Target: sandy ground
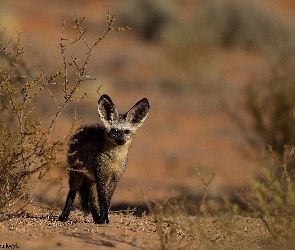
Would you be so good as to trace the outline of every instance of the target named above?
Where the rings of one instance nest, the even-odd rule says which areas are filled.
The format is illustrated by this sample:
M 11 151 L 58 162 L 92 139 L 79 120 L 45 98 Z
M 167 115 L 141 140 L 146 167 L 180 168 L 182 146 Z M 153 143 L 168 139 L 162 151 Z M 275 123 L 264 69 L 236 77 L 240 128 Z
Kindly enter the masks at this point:
M 56 217 L 47 217 L 17 218 L 8 220 L 0 225 L 0 246 L 5 249 L 8 245 L 12 249 L 92 249 L 108 249 L 112 248 L 121 249 L 161 249 L 160 237 L 156 230 L 156 224 L 151 216 L 144 216 L 139 218 L 127 213 L 112 213 L 110 216 L 110 223 L 106 225 L 97 225 L 93 223 L 90 216 L 84 217 L 81 212 L 75 211 L 67 222 L 60 222 L 56 221 Z M 164 218 L 163 227 L 164 236 L 162 242 L 165 249 L 255 249 L 259 248 L 265 249 L 270 245 L 275 243 L 268 240 L 269 234 L 261 220 L 245 217 L 235 216 L 227 217 L 225 216 L 221 218 L 206 218 L 188 217 L 187 219 L 196 226 L 194 233 L 199 236 L 193 236 L 182 227 L 168 218 Z M 176 230 L 171 234 L 171 228 Z

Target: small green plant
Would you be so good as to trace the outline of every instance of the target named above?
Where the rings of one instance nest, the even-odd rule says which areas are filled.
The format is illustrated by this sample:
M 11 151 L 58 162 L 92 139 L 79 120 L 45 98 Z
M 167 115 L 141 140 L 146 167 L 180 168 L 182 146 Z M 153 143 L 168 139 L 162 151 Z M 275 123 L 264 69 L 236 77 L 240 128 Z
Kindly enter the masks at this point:
M 287 167 L 291 164 L 294 165 L 295 147 L 285 147 L 283 159 L 277 156 L 276 152 L 272 151 L 272 154 L 275 159 L 275 166 L 265 167 L 262 170 L 262 175 L 258 178 L 251 181 L 248 192 L 243 194 L 238 194 L 238 198 L 247 205 L 249 214 L 250 216 L 259 218 L 263 221 L 275 244 L 288 244 L 292 241 L 295 228 L 295 185 L 294 181 L 295 177 L 294 168 L 290 171 Z
M 202 177 L 200 171 L 196 169 L 198 178 L 200 179 L 205 188 L 203 195 L 199 203 L 194 210 L 199 212 L 193 216 L 188 212 L 188 208 L 186 205 L 186 199 L 184 198 L 180 200 L 172 198 L 168 198 L 163 201 L 155 201 L 145 198 L 149 211 L 152 215 L 156 226 L 156 230 L 159 238 L 160 245 L 160 249 L 164 250 L 167 249 L 186 249 L 194 246 L 201 247 L 199 246 L 213 247 L 215 243 L 215 237 L 211 234 L 207 232 L 207 228 L 202 225 L 207 222 L 211 223 L 210 215 L 207 211 L 208 205 L 208 195 L 209 189 L 215 177 L 214 173 L 208 181 L 207 181 Z M 198 216 L 202 218 L 201 224 Z
M 188 242 L 187 238 L 185 241 L 184 239 L 186 235 L 185 229 L 183 227 L 182 222 L 182 218 L 185 218 L 186 214 L 187 214 L 183 203 L 178 201 L 174 199 L 167 199 L 162 202 L 158 201 L 152 201 L 145 199 L 148 206 L 149 212 L 152 214 L 156 229 L 159 238 L 160 248 L 161 250 L 172 249 L 182 249 L 188 247 L 190 242 Z M 193 239 L 190 237 L 190 241 Z
M 196 214 L 190 214 L 184 198 L 182 201 L 175 199 L 167 199 L 161 202 L 157 201 L 146 200 L 149 210 L 153 217 L 159 239 L 160 249 L 196 249 L 200 248 L 211 249 L 233 249 L 242 248 L 251 249 L 255 246 L 264 249 L 271 247 L 276 247 L 283 246 L 287 248 L 294 244 L 293 236 L 295 228 L 295 186 L 291 174 L 287 172 L 285 166 L 293 159 L 295 152 L 295 148 L 287 147 L 285 153 L 284 162 L 278 162 L 278 167 L 282 173 L 280 179 L 273 168 L 264 169 L 262 178 L 252 180 L 248 192 L 238 194 L 239 203 L 225 201 L 226 205 L 221 210 L 210 211 L 210 197 L 207 195 L 209 187 L 214 179 L 214 175 L 206 182 L 202 177 L 198 171 L 198 175 L 205 187 L 203 196 L 197 205 Z M 236 208 L 242 203 L 247 205 L 247 210 Z
M 78 90 L 87 83 L 87 68 L 94 50 L 99 43 L 112 31 L 128 30 L 130 28 L 114 28 L 114 16 L 107 14 L 107 29 L 94 42 L 89 42 L 86 38 L 86 30 L 83 26 L 84 17 L 80 20 L 74 15 L 73 23 L 70 27 L 76 32 L 76 37 L 68 38 L 65 34 L 67 30 L 64 18 L 61 41 L 59 45 L 62 62 L 62 67 L 53 74 L 48 74 L 44 68 L 38 74 L 27 67 L 25 55 L 25 47 L 21 42 L 21 36 L 19 32 L 16 41 L 7 38 L 5 34 L 0 37 L 0 94 L 1 98 L 0 109 L 0 118 L 2 122 L 0 126 L 0 184 L 1 188 L 0 199 L 0 221 L 24 212 L 26 207 L 30 204 L 34 206 L 34 199 L 32 192 L 37 183 L 47 178 L 48 173 L 52 168 L 61 166 L 63 157 L 59 157 L 65 152 L 68 139 L 74 127 L 76 118 L 73 113 L 74 123 L 67 134 L 53 137 L 53 131 L 58 128 L 59 118 L 69 104 L 77 102 L 89 96 L 89 93 L 79 94 Z M 46 100 L 46 106 L 55 110 L 52 118 L 44 117 L 39 104 L 40 100 Z M 70 48 L 75 45 L 80 46 L 85 55 L 81 60 L 70 54 Z M 60 177 L 52 181 L 60 182 Z

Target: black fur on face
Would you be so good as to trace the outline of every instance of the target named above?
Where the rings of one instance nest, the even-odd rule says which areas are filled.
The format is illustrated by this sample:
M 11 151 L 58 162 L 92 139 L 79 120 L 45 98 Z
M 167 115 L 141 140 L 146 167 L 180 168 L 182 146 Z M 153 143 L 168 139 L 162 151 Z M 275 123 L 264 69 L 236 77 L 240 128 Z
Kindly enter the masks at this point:
M 111 128 L 109 132 L 108 133 L 109 138 L 110 138 L 118 145 L 123 145 L 128 141 L 132 139 L 133 135 L 132 131 L 128 129 L 122 129 L 124 130 L 119 129 Z

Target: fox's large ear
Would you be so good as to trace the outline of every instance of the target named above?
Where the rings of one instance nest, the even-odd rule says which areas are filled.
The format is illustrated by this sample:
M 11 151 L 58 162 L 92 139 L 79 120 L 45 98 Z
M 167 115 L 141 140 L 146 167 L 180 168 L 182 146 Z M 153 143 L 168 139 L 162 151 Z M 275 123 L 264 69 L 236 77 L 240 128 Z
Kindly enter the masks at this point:
M 137 127 L 139 127 L 142 125 L 148 114 L 150 107 L 148 100 L 145 98 L 136 103 L 126 114 L 126 120 L 131 124 Z
M 112 122 L 117 119 L 118 119 L 118 112 L 110 97 L 109 96 L 104 94 L 104 95 L 101 96 L 98 102 L 98 112 L 101 119 L 103 123 L 106 127 L 109 127 Z

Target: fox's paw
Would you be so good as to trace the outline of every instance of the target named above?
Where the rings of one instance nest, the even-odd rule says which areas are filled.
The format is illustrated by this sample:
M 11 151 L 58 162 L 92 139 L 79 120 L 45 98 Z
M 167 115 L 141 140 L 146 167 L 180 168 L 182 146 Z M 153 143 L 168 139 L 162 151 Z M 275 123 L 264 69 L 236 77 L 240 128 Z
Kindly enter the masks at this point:
M 69 216 L 67 215 L 61 214 L 58 219 L 59 221 L 63 222 L 67 221 Z
M 100 216 L 99 218 L 95 218 L 94 221 L 94 223 L 99 224 L 108 224 L 109 222 L 109 221 L 108 217 L 104 218 L 106 217 L 102 217 Z

